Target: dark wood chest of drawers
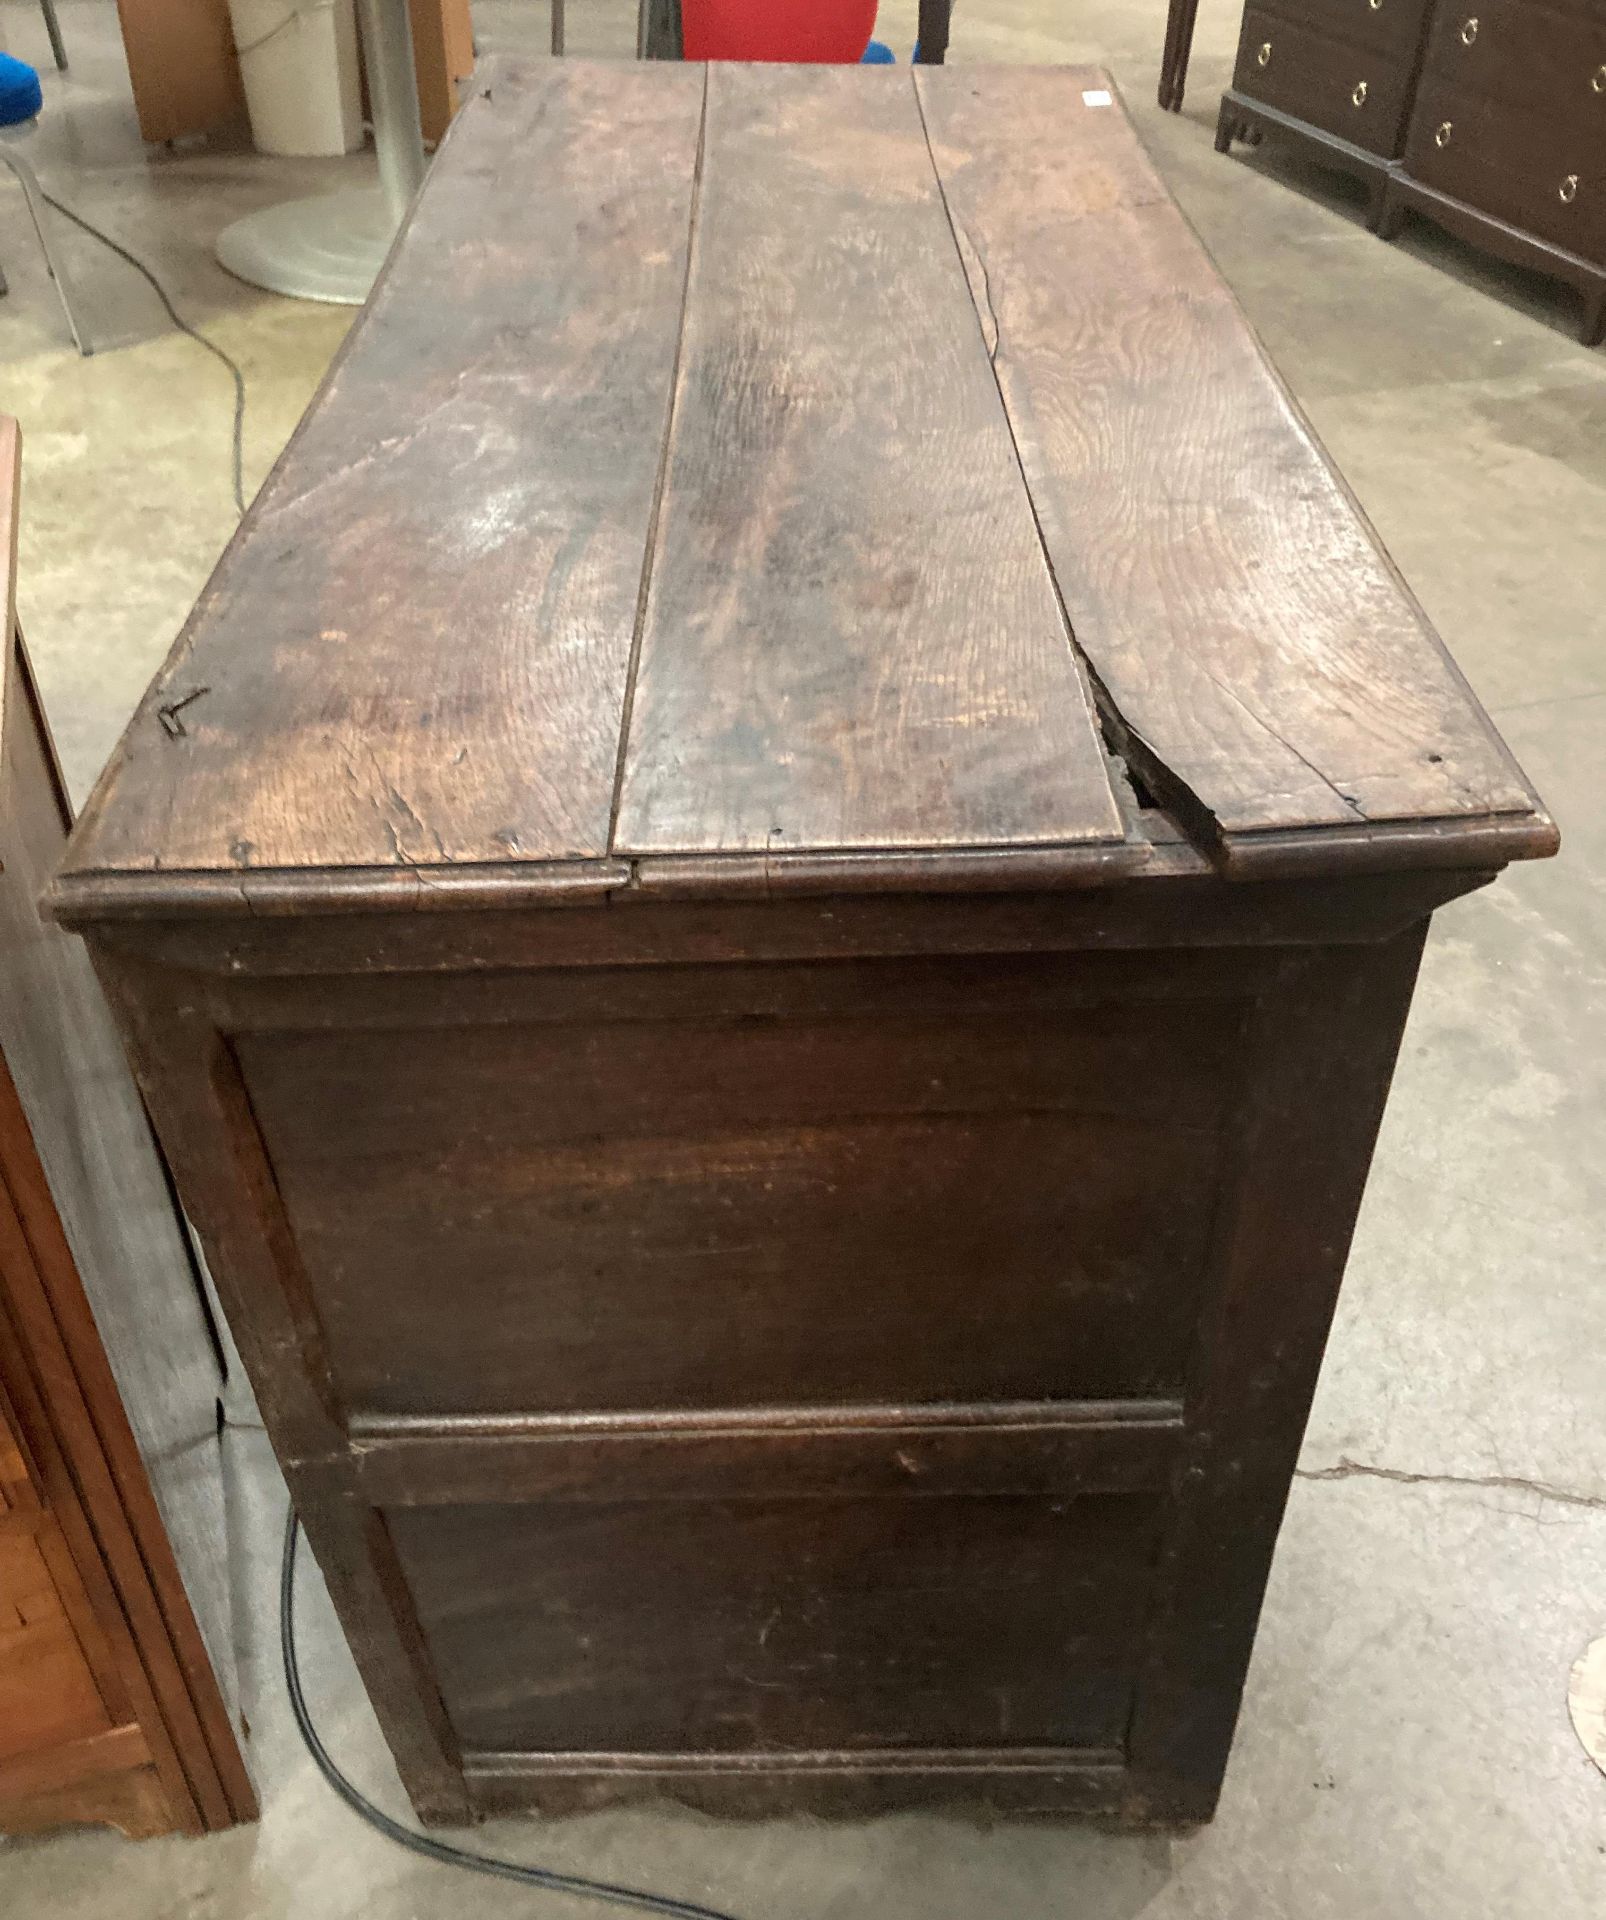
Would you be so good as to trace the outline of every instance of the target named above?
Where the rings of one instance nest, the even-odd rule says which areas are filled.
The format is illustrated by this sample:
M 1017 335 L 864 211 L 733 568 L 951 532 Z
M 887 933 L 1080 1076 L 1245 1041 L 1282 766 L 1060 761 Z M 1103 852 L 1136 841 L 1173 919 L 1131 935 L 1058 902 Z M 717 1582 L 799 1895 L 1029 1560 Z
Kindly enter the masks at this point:
M 715 1809 L 855 1811 L 944 1801 L 1192 1822 L 1214 1808 L 1276 1534 L 1430 912 L 1556 835 L 1318 450 L 1095 72 L 551 66 L 501 70 L 453 130 L 368 315 L 231 549 L 91 803 L 54 894 L 113 992 L 296 1499 L 416 1806 L 428 1820 L 668 1794 Z
M 1429 0 L 1274 0 L 1245 8 L 1233 88 L 1294 120 L 1302 121 L 1381 160 L 1402 153 Z
M 1373 224 L 1387 237 L 1412 210 L 1497 253 L 1569 281 L 1584 293 L 1583 339 L 1593 344 L 1606 328 L 1606 0 L 1384 0 L 1374 9 L 1370 0 L 1262 0 L 1245 11 L 1233 87 L 1223 99 L 1217 145 L 1224 149 L 1236 132 L 1307 140 L 1328 160 L 1368 182 Z

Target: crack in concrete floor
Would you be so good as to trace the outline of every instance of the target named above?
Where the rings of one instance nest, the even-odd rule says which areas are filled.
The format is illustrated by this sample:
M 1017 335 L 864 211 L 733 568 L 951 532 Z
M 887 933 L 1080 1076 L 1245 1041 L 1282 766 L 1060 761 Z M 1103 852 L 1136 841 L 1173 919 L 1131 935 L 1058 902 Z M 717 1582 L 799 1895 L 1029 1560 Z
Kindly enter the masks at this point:
M 1295 1478 L 1314 1481 L 1336 1481 L 1357 1478 L 1371 1478 L 1404 1485 L 1440 1485 L 1530 1492 L 1544 1499 L 1566 1505 L 1606 1510 L 1606 1497 L 1561 1487 L 1551 1483 L 1514 1475 L 1466 1475 L 1450 1473 L 1410 1471 L 1341 1457 L 1336 1464 L 1320 1468 L 1295 1468 Z

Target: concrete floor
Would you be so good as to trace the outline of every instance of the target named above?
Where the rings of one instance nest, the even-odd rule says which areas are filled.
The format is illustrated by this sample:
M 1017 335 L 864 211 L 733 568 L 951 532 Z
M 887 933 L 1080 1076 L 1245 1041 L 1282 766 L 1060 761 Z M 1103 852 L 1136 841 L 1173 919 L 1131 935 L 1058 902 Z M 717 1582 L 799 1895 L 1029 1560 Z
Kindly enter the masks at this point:
M 1564 855 L 1445 911 L 1437 922 L 1274 1575 L 1221 1811 L 1212 1829 L 1181 1841 L 915 1816 L 865 1824 L 729 1826 L 658 1811 L 481 1829 L 486 1846 L 710 1900 L 756 1920 L 1215 1917 L 1597 1920 L 1606 1910 L 1606 1782 L 1573 1739 L 1564 1702 L 1569 1663 L 1606 1625 L 1606 1418 L 1601 1329 L 1606 1287 L 1606 824 L 1606 358 L 1573 342 L 1574 297 L 1419 230 L 1391 248 L 1367 235 L 1344 183 L 1272 158 L 1217 158 L 1210 133 L 1234 38 L 1235 9 L 1206 0 L 1185 115 L 1162 117 L 1152 104 L 1162 26 L 1160 0 L 959 0 L 955 61 L 1097 59 L 1113 68 L 1153 154 L 1407 575 L 1565 829 Z M 0 178 L 0 254 L 14 291 L 0 306 L 0 408 L 20 415 L 26 438 L 20 605 L 73 787 L 83 794 L 230 531 L 227 376 L 191 343 L 171 335 L 135 276 L 84 241 L 70 240 L 104 357 L 71 357 L 16 194 Z M 260 1434 L 231 1440 L 252 1741 L 266 1806 L 261 1826 L 202 1842 L 128 1843 L 95 1831 L 0 1846 L 0 1912 L 87 1920 L 317 1920 L 597 1912 L 413 1861 L 359 1826 L 331 1799 L 294 1743 L 277 1675 L 270 1617 L 282 1495 Z M 251 292 L 213 266 L 207 243 L 235 213 L 359 170 L 363 161 L 291 165 L 236 151 L 142 152 L 107 0 L 62 0 L 74 74 L 49 78 L 37 159 L 49 185 L 152 259 L 184 311 L 243 362 L 249 383 L 247 485 L 260 481 L 344 332 L 347 315 Z M 332 1742 L 360 1780 L 399 1812 L 401 1793 L 311 1571 L 305 1581 L 308 1683 Z M 573 52 L 622 52 L 630 43 L 628 0 L 593 0 L 570 9 Z M 482 45 L 539 44 L 546 27 L 540 0 L 479 0 Z M 9 50 L 48 65 L 37 10 L 8 0 L 0 24 Z M 888 1 L 882 32 L 907 53 L 914 0 Z

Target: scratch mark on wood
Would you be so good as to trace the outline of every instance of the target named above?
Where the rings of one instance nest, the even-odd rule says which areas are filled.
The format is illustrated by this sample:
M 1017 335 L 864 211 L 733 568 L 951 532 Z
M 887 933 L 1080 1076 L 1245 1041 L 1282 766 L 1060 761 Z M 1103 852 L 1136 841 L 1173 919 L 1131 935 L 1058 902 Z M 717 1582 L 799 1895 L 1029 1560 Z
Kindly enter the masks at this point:
M 186 736 L 186 728 L 181 717 L 183 710 L 211 691 L 209 685 L 202 685 L 179 698 L 158 707 L 157 717 L 164 730 L 170 738 L 181 738 Z
M 1352 795 L 1344 792 L 1322 769 L 1283 734 L 1250 706 L 1236 691 L 1206 667 L 1206 677 L 1261 730 L 1297 759 L 1324 785 L 1329 789 L 1355 819 L 1370 825 L 1368 814 Z

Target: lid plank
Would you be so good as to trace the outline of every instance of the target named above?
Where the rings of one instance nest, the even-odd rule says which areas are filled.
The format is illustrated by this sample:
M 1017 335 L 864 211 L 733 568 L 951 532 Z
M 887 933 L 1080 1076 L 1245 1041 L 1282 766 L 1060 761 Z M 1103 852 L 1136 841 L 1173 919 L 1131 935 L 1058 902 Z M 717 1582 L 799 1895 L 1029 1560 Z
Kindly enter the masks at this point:
M 73 864 L 102 870 L 393 867 L 565 859 L 605 854 L 631 645 L 678 336 L 703 92 L 700 68 L 504 67 L 458 119 L 374 302 L 220 566 L 89 806 Z
M 1216 851 L 1230 873 L 1289 865 L 1293 833 L 1318 865 L 1389 865 L 1392 833 L 1402 859 L 1422 856 L 1421 821 L 1481 822 L 1511 814 L 1512 853 L 1547 850 L 1555 836 L 1523 778 L 1319 448 L 1190 228 L 1152 170 L 1119 106 L 1095 104 L 1108 79 L 1090 70 L 916 68 L 916 81 L 942 181 L 1046 543 L 1073 630 L 1136 769 Z
M 654 545 L 613 849 L 624 855 L 1121 844 L 1124 837 L 1083 680 L 1059 609 L 907 76 L 836 68 L 710 68 L 704 159 L 664 495 Z

